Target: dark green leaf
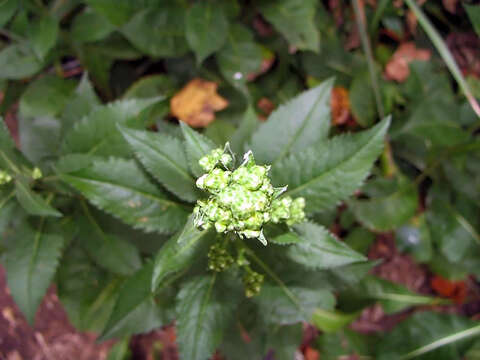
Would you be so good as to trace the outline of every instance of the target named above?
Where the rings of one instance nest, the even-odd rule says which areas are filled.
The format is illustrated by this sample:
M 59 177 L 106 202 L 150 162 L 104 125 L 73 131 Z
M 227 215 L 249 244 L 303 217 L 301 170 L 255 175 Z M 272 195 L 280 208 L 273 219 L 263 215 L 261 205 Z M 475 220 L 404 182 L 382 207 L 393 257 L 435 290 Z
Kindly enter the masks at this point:
M 195 176 L 199 176 L 203 174 L 204 170 L 199 166 L 198 162 L 200 158 L 208 154 L 209 152 L 218 147 L 210 139 L 197 132 L 181 121 L 180 124 L 185 141 L 185 149 L 191 170 Z
M 212 2 L 198 2 L 193 4 L 186 14 L 186 38 L 190 47 L 196 54 L 198 64 L 202 63 L 204 59 L 221 48 L 227 39 L 228 33 L 228 20 L 223 11 L 223 8 L 216 3 Z
M 136 333 L 147 332 L 161 325 L 159 310 L 154 301 L 153 294 L 151 291 L 151 281 L 153 269 L 153 263 L 149 262 L 128 279 L 120 289 L 118 293 L 118 297 L 114 308 L 109 320 L 102 333 L 101 339 L 104 340 L 114 337 L 123 336 Z
M 220 147 L 224 147 L 224 146 L 231 136 L 235 131 L 234 125 L 229 121 L 225 119 L 216 117 L 218 118 L 206 128 L 205 135 L 210 139 L 216 143 Z
M 180 357 L 184 359 L 195 360 L 204 360 L 212 356 L 222 339 L 224 331 L 228 326 L 233 317 L 233 307 L 232 300 L 228 298 L 228 294 L 221 293 L 214 288 L 215 276 L 201 276 L 193 279 L 182 286 L 177 298 L 177 340 L 179 348 Z
M 0 79 L 20 79 L 31 76 L 38 72 L 42 67 L 42 63 L 34 54 L 30 48 L 17 44 L 4 47 L 0 52 Z
M 126 337 L 120 341 L 115 344 L 109 351 L 108 356 L 106 360 L 127 360 L 129 359 L 131 354 L 129 349 L 130 337 Z
M 59 25 L 56 19 L 49 15 L 45 15 L 31 23 L 28 29 L 28 33 L 30 42 L 34 53 L 40 60 L 44 59 L 50 50 L 56 43 L 59 29 Z
M 371 85 L 371 79 L 369 74 L 367 71 L 363 71 L 356 74 L 351 84 L 348 95 L 352 113 L 358 123 L 364 127 L 368 127 L 372 125 L 375 120 L 377 111 L 373 89 Z
M 330 95 L 333 84 L 333 80 L 329 80 L 314 88 L 302 93 L 277 109 L 271 114 L 266 122 L 260 126 L 258 130 L 252 136 L 251 148 L 257 161 L 274 165 L 292 153 L 297 153 L 306 149 L 310 146 L 319 143 L 327 138 L 330 127 Z
M 115 30 L 115 27 L 103 16 L 99 13 L 87 8 L 88 9 L 76 16 L 73 22 L 71 30 L 71 35 L 77 42 L 92 42 L 102 40 Z
M 165 6 L 161 8 L 146 9 L 135 14 L 129 23 L 123 27 L 123 33 L 134 46 L 149 55 L 156 57 L 172 57 L 184 55 L 188 49 L 184 34 L 185 10 L 178 6 Z
M 17 10 L 19 4 L 17 0 L 4 0 L 0 5 L 0 27 L 2 27 L 10 20 Z
M 322 334 L 318 340 L 319 349 L 322 355 L 322 360 L 337 360 L 351 358 L 369 359 L 371 345 L 367 343 L 367 336 L 358 333 L 348 329 L 347 329 L 333 333 Z
M 328 210 L 347 198 L 351 194 L 360 187 L 369 172 L 371 167 L 383 148 L 384 137 L 390 123 L 389 118 L 369 130 L 357 134 L 338 136 L 328 141 L 321 143 L 302 152 L 293 154 L 279 162 L 272 170 L 272 177 L 276 185 L 289 185 L 287 194 L 294 197 L 303 196 L 306 200 L 306 211 L 311 212 L 316 212 Z
M 474 28 L 478 36 L 479 35 L 480 37 L 480 6 L 478 5 L 470 5 L 466 3 L 462 3 Z
M 259 124 L 258 118 L 253 107 L 249 106 L 245 112 L 242 120 L 239 126 L 235 132 L 232 136 L 230 142 L 231 148 L 233 152 L 238 154 L 242 153 L 245 149 L 246 145 L 250 142 L 251 137 L 257 128 Z
M 319 44 L 320 36 L 314 21 L 317 2 L 313 0 L 282 0 L 266 2 L 260 6 L 260 10 L 263 16 L 277 28 L 285 37 L 291 45 L 296 47 L 301 50 L 306 50 L 319 51 Z
M 19 117 L 18 120 L 20 147 L 22 149 L 22 153 L 33 163 L 37 163 L 37 164 L 55 157 L 59 149 L 60 141 L 60 131 L 61 124 L 58 119 L 51 117 L 34 117 L 36 118 Z
M 273 350 L 275 356 L 275 360 L 291 360 L 295 358 L 295 353 L 300 345 L 301 345 L 303 332 L 302 324 L 294 324 L 285 326 L 275 327 L 267 333 L 266 345 L 267 355 L 269 350 Z
M 169 190 L 182 199 L 191 202 L 195 201 L 199 197 L 200 192 L 195 185 L 195 180 L 189 172 L 188 162 L 184 151 L 182 142 L 180 140 L 161 133 L 156 133 L 144 131 L 138 131 L 122 127 L 120 129 L 124 137 L 127 141 L 138 158 L 148 171 Z
M 16 303 L 23 313 L 30 324 L 33 323 L 36 311 L 55 273 L 64 241 L 63 237 L 53 232 L 47 230 L 43 218 L 38 228 L 32 229 L 26 224 L 17 229 L 15 244 L 5 253 L 5 265 L 7 273 L 7 280 L 9 288 Z
M 155 265 L 151 284 L 153 291 L 154 291 L 163 284 L 161 283 L 169 276 L 186 268 L 193 263 L 198 254 L 198 250 L 205 241 L 204 237 L 209 233 L 206 231 L 200 231 L 194 226 L 192 217 L 191 216 L 184 228 L 175 236 L 171 237 L 162 247 L 157 254 L 155 260 Z
M 54 208 L 38 194 L 37 194 L 31 190 L 26 182 L 22 180 L 18 180 L 15 182 L 16 186 L 16 197 L 19 202 L 26 211 L 30 214 L 40 216 L 50 216 L 59 217 L 63 216 L 59 211 Z
M 188 212 L 184 206 L 168 199 L 165 194 L 152 184 L 134 161 L 111 158 L 107 160 L 96 160 L 89 167 L 67 174 L 60 174 L 61 178 L 79 191 L 93 204 L 99 208 L 131 225 L 135 228 L 139 228 L 148 232 L 155 231 L 162 233 L 176 232 L 185 223 Z
M 96 11 L 104 16 L 113 24 L 118 26 L 123 24 L 130 19 L 137 7 L 135 6 L 136 0 L 124 0 L 120 1 L 112 0 L 87 0 L 86 3 L 92 7 Z
M 364 256 L 354 251 L 344 243 L 338 240 L 322 226 L 311 223 L 305 223 L 293 226 L 300 239 L 296 244 L 288 247 L 287 254 L 289 258 L 298 263 L 312 268 L 321 269 L 327 269 L 367 260 Z

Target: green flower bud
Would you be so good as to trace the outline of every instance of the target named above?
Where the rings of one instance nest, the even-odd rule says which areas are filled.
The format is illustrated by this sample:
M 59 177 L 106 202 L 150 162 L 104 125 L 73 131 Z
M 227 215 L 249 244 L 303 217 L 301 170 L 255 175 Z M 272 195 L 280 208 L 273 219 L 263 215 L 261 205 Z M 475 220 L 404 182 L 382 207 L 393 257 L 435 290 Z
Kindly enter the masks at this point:
M 208 254 L 208 266 L 209 270 L 220 272 L 225 270 L 231 266 L 234 262 L 233 258 L 224 247 L 220 243 L 216 243 L 210 247 Z
M 217 167 L 208 174 L 206 176 L 201 182 L 201 186 L 211 192 L 217 192 L 224 189 L 228 186 L 230 180 L 231 172 L 222 170 Z M 201 177 L 199 180 L 203 178 Z
M 292 203 L 290 207 L 290 218 L 285 222 L 290 226 L 296 223 L 299 223 L 305 220 L 305 215 L 304 211 L 305 205 L 305 199 L 301 197 L 300 198 L 296 198 Z
M 264 275 L 258 273 L 252 270 L 248 267 L 246 267 L 246 272 L 243 278 L 243 282 L 245 290 L 245 295 L 248 297 L 252 297 L 256 295 L 260 292 L 264 279 Z

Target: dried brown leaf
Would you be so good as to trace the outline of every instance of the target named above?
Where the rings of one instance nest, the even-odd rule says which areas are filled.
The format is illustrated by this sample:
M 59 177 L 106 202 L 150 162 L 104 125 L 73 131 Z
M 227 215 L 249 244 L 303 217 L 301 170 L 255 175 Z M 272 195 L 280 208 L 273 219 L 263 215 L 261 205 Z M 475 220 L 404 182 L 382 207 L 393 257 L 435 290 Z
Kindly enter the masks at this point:
M 394 80 L 400 82 L 404 82 L 408 77 L 410 73 L 409 67 L 409 63 L 415 60 L 426 61 L 430 60 L 431 55 L 431 51 L 424 49 L 418 49 L 413 42 L 408 42 L 400 45 L 393 55 L 389 62 L 387 64 L 385 70 L 385 75 L 387 79 Z

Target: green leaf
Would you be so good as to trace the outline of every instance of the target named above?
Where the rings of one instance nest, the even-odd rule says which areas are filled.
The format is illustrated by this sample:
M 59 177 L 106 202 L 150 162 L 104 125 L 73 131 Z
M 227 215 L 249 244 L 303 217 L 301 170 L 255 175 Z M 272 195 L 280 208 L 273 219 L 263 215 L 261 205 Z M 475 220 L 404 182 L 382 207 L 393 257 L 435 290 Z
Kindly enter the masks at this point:
M 184 269 L 193 263 L 198 255 L 198 249 L 202 246 L 205 241 L 204 237 L 208 234 L 208 231 L 200 231 L 194 226 L 192 217 L 191 215 L 185 226 L 177 235 L 172 237 L 161 247 L 156 256 L 153 274 L 151 281 L 152 290 L 155 291 L 167 277 Z
M 129 278 L 128 278 L 119 291 L 116 303 L 111 315 L 101 335 L 101 341 L 115 337 L 143 332 L 147 332 L 161 325 L 159 311 L 154 301 L 153 294 L 151 291 L 151 281 L 153 269 L 153 262 L 148 262 L 138 271 Z
M 175 92 L 176 86 L 175 81 L 170 77 L 164 74 L 158 74 L 146 76 L 138 80 L 129 87 L 123 96 L 124 99 L 141 98 L 150 98 L 158 96 L 164 96 L 166 97 L 171 95 Z
M 18 150 L 8 129 L 3 118 L 0 117 L 0 167 L 6 170 L 9 169 L 12 173 L 17 174 L 21 173 L 20 168 L 22 166 L 30 168 L 30 166 L 23 156 Z
M 305 151 L 293 154 L 278 163 L 276 167 L 272 167 L 272 177 L 274 184 L 290 185 L 286 194 L 295 197 L 303 196 L 306 200 L 306 211 L 311 212 L 317 212 L 329 210 L 345 199 L 360 187 L 383 148 L 384 138 L 390 122 L 388 118 L 372 128 L 357 134 L 338 136 L 330 140 L 311 147 Z
M 143 10 L 135 14 L 128 24 L 122 28 L 122 32 L 131 43 L 141 51 L 153 57 L 177 57 L 185 54 L 188 50 L 187 43 L 184 34 L 185 10 L 178 6 L 163 6 L 160 8 L 152 8 Z
M 45 116 L 54 116 L 60 113 L 65 105 L 74 89 L 75 83 L 71 80 L 66 80 L 53 75 L 49 75 L 42 77 L 31 83 L 20 99 L 19 110 L 21 115 L 30 117 Z
M 224 146 L 231 136 L 235 131 L 235 127 L 232 122 L 223 118 L 219 118 L 217 117 L 215 121 L 208 126 L 205 131 L 205 135 L 220 147 L 224 147 Z
M 328 310 L 333 310 L 335 303 L 335 299 L 332 293 L 323 289 L 312 289 L 300 287 L 288 287 L 289 291 L 293 294 L 293 298 L 289 297 L 283 288 L 279 286 L 266 283 L 262 285 L 260 294 L 253 299 L 259 305 L 259 313 L 265 322 L 271 324 L 280 324 L 284 325 L 297 323 L 302 321 L 309 322 L 316 308 L 320 308 Z
M 15 245 L 5 253 L 5 265 L 7 273 L 7 280 L 9 288 L 16 303 L 25 316 L 29 324 L 33 323 L 36 311 L 52 280 L 56 270 L 63 245 L 64 239 L 59 235 L 46 229 L 43 218 L 36 229 L 31 228 L 26 224 L 16 229 L 15 239 Z
M 369 355 L 373 344 L 368 343 L 367 340 L 372 338 L 372 336 L 368 337 L 357 332 L 347 329 L 333 333 L 322 334 L 318 339 L 317 344 L 322 355 L 322 360 L 335 360 L 351 358 L 367 359 L 371 358 Z
M 336 332 L 341 329 L 345 327 L 355 320 L 359 315 L 359 313 L 343 313 L 335 310 L 331 311 L 327 311 L 322 309 L 316 309 L 312 317 L 312 323 L 319 329 L 324 332 L 329 333 Z
M 186 38 L 189 45 L 196 55 L 198 64 L 202 63 L 204 59 L 221 48 L 227 39 L 229 23 L 227 18 L 223 11 L 223 8 L 216 3 L 212 2 L 198 2 L 193 4 L 186 14 Z
M 49 15 L 45 15 L 31 23 L 28 29 L 28 34 L 30 43 L 34 53 L 41 60 L 43 60 L 56 43 L 59 29 L 59 25 L 56 19 Z
M 239 126 L 233 135 L 231 136 L 230 145 L 233 152 L 238 154 L 243 153 L 248 142 L 249 143 L 252 136 L 259 124 L 258 118 L 253 107 L 249 106 L 245 112 L 242 120 Z
M 287 233 L 277 236 L 271 239 L 269 239 L 269 241 L 278 245 L 286 245 L 295 244 L 299 243 L 303 241 L 303 239 L 293 232 L 287 232 Z
M 426 220 L 426 216 L 423 214 L 414 218 L 407 224 L 402 226 L 396 230 L 395 234 L 396 244 L 400 252 L 410 252 L 418 262 L 428 262 L 432 256 L 432 248 L 430 232 Z
M 107 359 L 105 360 L 127 360 L 129 359 L 131 354 L 129 349 L 130 337 L 125 337 L 125 338 L 118 342 L 113 346 L 110 348 Z
M 45 201 L 42 197 L 31 190 L 26 182 L 22 180 L 16 180 L 15 183 L 16 193 L 16 197 L 18 201 L 21 205 L 28 213 L 32 215 L 43 216 L 47 216 L 62 217 L 63 215 L 56 209 L 49 205 L 48 201 Z
M 123 24 L 130 19 L 137 7 L 135 5 L 136 1 L 128 0 L 117 1 L 115 0 L 87 0 L 86 3 L 92 7 L 95 11 L 104 16 L 113 24 L 118 26 Z
M 86 153 L 90 155 L 105 156 L 129 156 L 131 152 L 130 148 L 117 128 L 117 124 L 127 125 L 131 127 L 143 128 L 142 118 L 138 115 L 149 106 L 159 100 L 158 99 L 135 99 L 119 101 L 103 106 L 97 108 L 87 116 L 75 124 L 73 128 L 66 134 L 62 148 L 63 154 L 76 153 Z
M 19 4 L 17 0 L 4 0 L 0 5 L 0 27 L 3 27 L 13 16 L 17 10 Z
M 228 35 L 227 42 L 216 55 L 216 57 L 220 71 L 226 80 L 246 94 L 248 91 L 245 85 L 248 79 L 248 75 L 259 71 L 262 63 L 262 49 L 258 44 L 254 42 L 253 37 L 249 29 L 239 24 L 235 24 L 230 27 Z
M 259 8 L 263 16 L 277 28 L 288 41 L 290 45 L 294 46 L 301 50 L 311 50 L 315 52 L 319 52 L 319 47 L 320 35 L 315 25 L 315 14 L 317 3 L 315 0 L 281 0 L 277 1 L 264 2 Z
M 377 111 L 373 89 L 371 85 L 371 77 L 367 71 L 366 71 L 356 73 L 350 87 L 348 94 L 351 110 L 357 122 L 364 127 L 370 127 L 375 121 Z
M 42 67 L 43 63 L 36 57 L 30 48 L 19 44 L 15 44 L 3 48 L 0 52 L 0 79 L 11 79 L 16 80 L 31 76 L 38 72 Z
M 36 118 L 18 117 L 18 123 L 20 147 L 22 149 L 22 153 L 33 163 L 39 164 L 43 161 L 47 161 L 56 156 L 59 149 L 60 141 L 60 130 L 61 124 L 58 119 L 51 117 L 34 117 Z
M 311 223 L 302 223 L 304 224 L 295 225 L 294 229 L 300 239 L 297 243 L 287 248 L 287 256 L 294 261 L 305 266 L 317 269 L 328 269 L 367 260 L 364 256 L 354 251 L 344 243 L 338 240 L 322 226 Z
M 116 29 L 103 15 L 88 8 L 85 11 L 75 17 L 71 29 L 71 35 L 77 42 L 92 42 L 102 40 L 104 39 Z
M 195 176 L 203 175 L 204 171 L 198 163 L 199 159 L 207 154 L 217 147 L 213 141 L 201 134 L 194 130 L 183 122 L 180 122 L 181 129 L 185 140 L 185 149 L 191 170 Z
M 418 205 L 418 197 L 415 185 L 405 178 L 401 177 L 398 186 L 398 190 L 386 196 L 377 197 L 367 200 L 353 200 L 349 201 L 350 208 L 360 222 L 368 228 L 375 231 L 385 231 L 394 229 L 406 223 L 414 215 Z
M 215 276 L 202 276 L 193 279 L 183 285 L 178 295 L 176 308 L 177 316 L 176 329 L 180 356 L 182 359 L 197 360 L 204 360 L 211 357 L 221 342 L 223 334 L 233 317 L 233 307 L 232 300 L 228 298 L 228 294 L 221 293 L 214 288 Z
M 180 229 L 185 222 L 188 214 L 187 209 L 182 205 L 168 199 L 162 191 L 152 184 L 135 162 L 111 157 L 109 160 L 96 160 L 90 166 L 68 174 L 60 174 L 61 179 L 68 183 L 79 191 L 94 205 L 135 228 L 139 228 L 148 232 L 155 231 L 162 233 L 170 233 Z
M 310 146 L 318 143 L 327 138 L 330 127 L 330 95 L 333 84 L 333 80 L 327 80 L 318 86 L 302 93 L 290 101 L 276 109 L 252 136 L 252 140 L 250 147 L 254 154 L 256 160 L 261 163 L 270 164 L 274 166 L 292 153 L 299 153 L 306 149 Z
M 476 33 L 480 36 L 480 6 L 478 5 L 470 5 L 466 3 L 462 3 L 472 24 L 474 28 Z
M 120 126 L 120 130 L 126 140 L 130 145 L 136 156 L 149 172 L 169 190 L 180 198 L 187 201 L 193 202 L 199 198 L 200 192 L 195 185 L 195 179 L 190 175 L 187 158 L 180 140 L 161 133 L 156 133 L 144 131 L 138 131 Z
M 457 315 L 428 312 L 420 312 L 415 314 L 395 327 L 392 331 L 385 335 L 379 343 L 376 349 L 377 359 L 382 360 L 402 359 L 437 360 L 442 360 L 461 359 L 463 354 L 468 348 L 472 342 L 469 337 L 480 334 L 480 326 L 473 327 L 474 322 L 466 318 Z
M 272 329 L 268 331 L 265 345 L 268 355 L 268 350 L 273 350 L 275 356 L 275 360 L 291 360 L 295 358 L 295 353 L 302 342 L 303 329 L 301 324 L 293 324 L 295 325 L 282 326 L 278 327 L 276 326 Z
M 77 121 L 80 121 L 83 117 L 88 115 L 96 106 L 100 105 L 100 101 L 92 85 L 89 80 L 88 73 L 84 72 L 81 80 L 74 92 L 74 94 L 65 105 L 61 115 L 62 123 L 62 133 L 67 133 Z

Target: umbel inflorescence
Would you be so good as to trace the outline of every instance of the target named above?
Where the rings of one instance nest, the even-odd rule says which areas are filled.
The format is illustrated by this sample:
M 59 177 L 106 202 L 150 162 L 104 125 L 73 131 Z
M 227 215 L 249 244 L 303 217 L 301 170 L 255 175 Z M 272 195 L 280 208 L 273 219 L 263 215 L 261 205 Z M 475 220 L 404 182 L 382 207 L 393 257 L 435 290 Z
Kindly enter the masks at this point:
M 243 162 L 238 168 L 233 169 L 234 159 L 227 143 L 224 149 L 216 149 L 199 160 L 199 164 L 207 173 L 198 178 L 196 184 L 201 189 L 206 191 L 211 195 L 205 200 L 199 200 L 194 210 L 194 224 L 201 229 L 208 229 L 212 227 L 219 233 L 234 232 L 242 238 L 257 238 L 265 245 L 267 244 L 263 231 L 263 226 L 269 222 L 278 224 L 283 222 L 290 226 L 305 219 L 304 206 L 306 201 L 302 198 L 293 199 L 288 196 L 281 197 L 288 187 L 274 188 L 268 176 L 270 166 L 257 165 L 250 150 L 243 156 Z

